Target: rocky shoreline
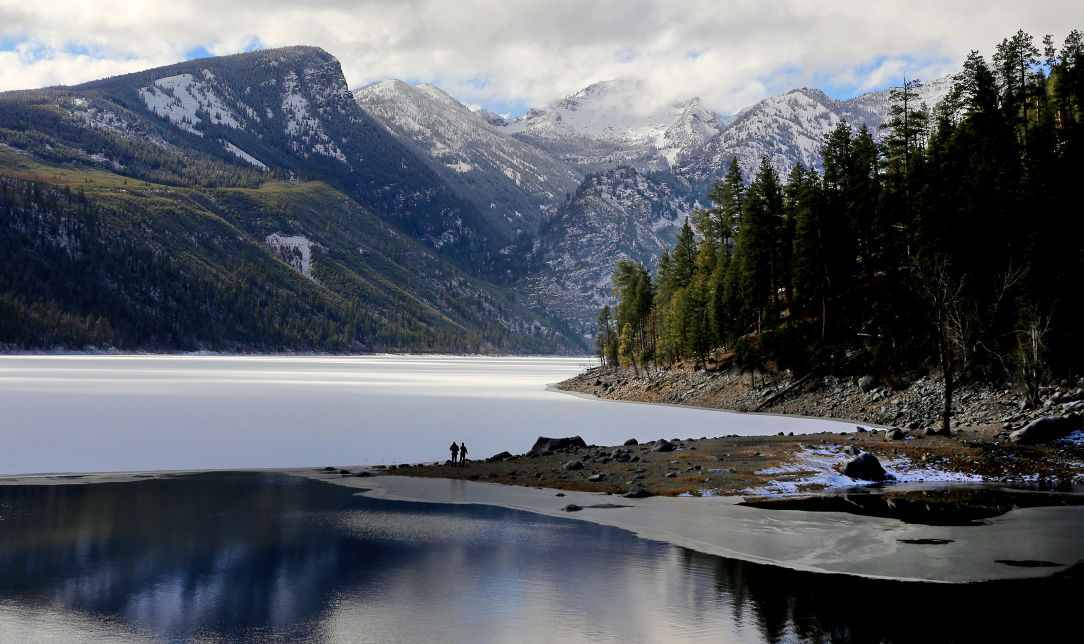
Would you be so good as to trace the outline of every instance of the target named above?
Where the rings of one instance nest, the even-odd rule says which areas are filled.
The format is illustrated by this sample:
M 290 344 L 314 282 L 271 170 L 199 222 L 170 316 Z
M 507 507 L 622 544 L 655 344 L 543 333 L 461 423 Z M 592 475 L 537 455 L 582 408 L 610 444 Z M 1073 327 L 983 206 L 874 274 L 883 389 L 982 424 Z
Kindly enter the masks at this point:
M 670 436 L 642 445 L 631 439 L 623 445 L 598 446 L 582 441 L 539 443 L 519 454 L 505 452 L 460 466 L 449 463 L 393 466 L 386 471 L 400 475 L 478 480 L 514 485 L 626 495 L 756 496 L 820 491 L 870 483 L 882 480 L 901 482 L 1001 482 L 1064 489 L 1084 483 L 1084 435 L 1079 408 L 1084 408 L 1084 389 L 1053 391 L 1041 407 L 1029 410 L 1020 396 L 1009 390 L 960 389 L 953 417 L 953 429 L 948 436 L 931 431 L 942 404 L 939 378 L 926 377 L 897 390 L 866 379 L 849 380 L 828 378 L 790 389 L 787 396 L 776 396 L 792 383 L 780 382 L 770 388 L 754 389 L 747 379 L 721 373 L 676 370 L 638 375 L 596 368 L 558 384 L 557 389 L 614 400 L 691 405 L 718 409 L 854 419 L 855 424 L 841 426 L 845 431 L 798 435 L 693 437 Z M 1041 418 L 1056 419 L 1056 433 L 1039 441 L 1019 440 L 1020 430 Z M 869 470 L 853 469 L 875 460 L 876 466 Z
M 561 390 L 590 394 L 605 399 L 677 404 L 745 412 L 765 412 L 789 415 L 838 418 L 885 427 L 895 426 L 908 431 L 940 425 L 944 391 L 943 379 L 938 374 L 922 377 L 903 387 L 892 387 L 869 376 L 859 378 L 819 377 L 800 383 L 785 379 L 754 388 L 749 377 L 722 371 L 691 370 L 678 368 L 637 374 L 598 367 L 556 385 Z M 1084 411 L 1084 388 L 1048 391 L 1043 403 L 1037 408 L 1028 407 L 1024 396 L 1010 389 L 994 389 L 965 385 L 958 389 L 953 401 L 952 428 L 998 425 L 1009 433 L 1035 419 Z

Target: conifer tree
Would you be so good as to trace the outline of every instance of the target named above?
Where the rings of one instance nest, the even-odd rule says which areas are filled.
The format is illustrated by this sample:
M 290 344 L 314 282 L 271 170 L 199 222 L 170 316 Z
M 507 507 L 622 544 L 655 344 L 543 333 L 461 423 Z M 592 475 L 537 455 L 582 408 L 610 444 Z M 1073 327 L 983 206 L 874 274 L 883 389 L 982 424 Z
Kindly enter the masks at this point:
M 742 225 L 738 235 L 736 255 L 737 261 L 733 268 L 738 274 L 741 308 L 750 316 L 750 320 L 759 329 L 766 316 L 774 315 L 778 291 L 780 260 L 776 251 L 782 211 L 782 193 L 777 174 L 768 159 L 764 156 L 753 181 L 745 195 L 743 206 L 744 211 Z

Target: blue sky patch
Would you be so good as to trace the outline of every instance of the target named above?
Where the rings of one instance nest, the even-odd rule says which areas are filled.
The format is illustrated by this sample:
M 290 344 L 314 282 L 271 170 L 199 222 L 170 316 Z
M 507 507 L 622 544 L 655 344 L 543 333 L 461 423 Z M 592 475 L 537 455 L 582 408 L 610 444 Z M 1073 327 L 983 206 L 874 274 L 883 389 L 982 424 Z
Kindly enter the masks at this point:
M 213 57 L 213 54 L 203 46 L 197 46 L 184 52 L 183 56 L 185 60 L 191 60 L 201 58 Z

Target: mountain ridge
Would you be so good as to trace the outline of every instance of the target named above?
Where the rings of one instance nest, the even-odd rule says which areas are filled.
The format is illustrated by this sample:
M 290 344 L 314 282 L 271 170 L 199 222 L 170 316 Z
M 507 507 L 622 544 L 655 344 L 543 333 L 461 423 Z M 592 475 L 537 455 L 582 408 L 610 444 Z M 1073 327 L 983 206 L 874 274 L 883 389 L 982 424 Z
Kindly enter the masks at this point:
M 0 99 L 0 171 L 6 183 L 0 241 L 5 250 L 1 341 L 28 347 L 104 343 L 127 349 L 325 350 L 358 351 L 580 352 L 584 345 L 559 322 L 529 311 L 518 294 L 485 279 L 498 255 L 488 246 L 501 236 L 413 153 L 358 108 L 334 57 L 316 48 L 300 47 L 197 60 L 73 86 L 5 93 Z M 126 255 L 142 258 L 139 272 L 128 271 Z

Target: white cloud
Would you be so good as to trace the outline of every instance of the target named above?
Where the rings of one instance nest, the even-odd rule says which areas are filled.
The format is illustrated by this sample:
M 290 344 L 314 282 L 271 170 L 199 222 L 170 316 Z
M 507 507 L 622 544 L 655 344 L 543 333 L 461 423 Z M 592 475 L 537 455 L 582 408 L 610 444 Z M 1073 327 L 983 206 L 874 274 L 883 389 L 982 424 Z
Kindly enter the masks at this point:
M 13 52 L 0 52 L 0 90 L 84 81 L 179 60 L 197 46 L 219 55 L 242 50 L 255 40 L 266 46 L 318 44 L 339 58 L 351 87 L 390 77 L 435 83 L 464 102 L 489 106 L 512 103 L 541 105 L 599 80 L 620 77 L 645 78 L 660 101 L 698 94 L 721 111 L 734 111 L 766 95 L 802 85 L 830 82 L 839 88 L 872 89 L 895 82 L 902 73 L 930 79 L 957 68 L 970 48 L 987 51 L 1019 27 L 1039 38 L 1050 31 L 1059 40 L 1073 27 L 1084 28 L 1084 4 L 1075 0 L 1026 3 L 999 0 L 909 1 L 769 0 L 719 2 L 714 0 L 503 0 L 312 0 L 306 3 L 282 0 L 188 0 L 174 3 L 52 0 L 46 3 L 0 0 L 0 41 L 23 43 Z

